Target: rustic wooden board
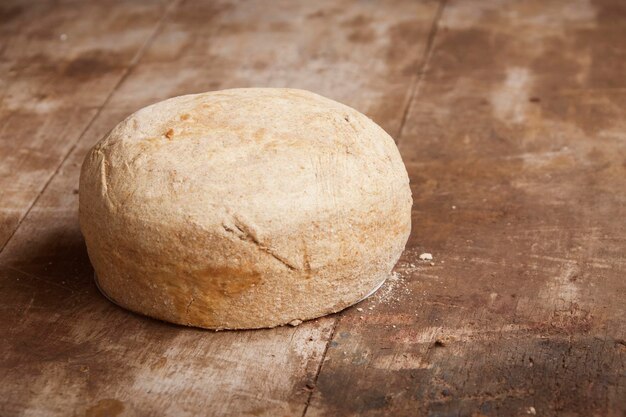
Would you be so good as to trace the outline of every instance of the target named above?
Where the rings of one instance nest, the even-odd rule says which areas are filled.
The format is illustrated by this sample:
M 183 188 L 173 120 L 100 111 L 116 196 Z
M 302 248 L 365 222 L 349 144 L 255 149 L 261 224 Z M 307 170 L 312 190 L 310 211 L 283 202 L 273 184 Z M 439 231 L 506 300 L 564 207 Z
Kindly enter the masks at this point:
M 370 116 L 395 137 L 399 131 L 438 4 L 435 0 L 416 1 L 394 0 L 385 9 L 368 2 L 349 1 L 297 2 L 282 0 L 272 2 L 271 8 L 265 1 L 252 1 L 245 5 L 226 2 L 190 2 L 175 10 L 164 25 L 164 29 L 154 41 L 155 46 L 146 51 L 141 63 L 133 73 L 132 82 L 123 83 L 112 99 L 111 107 L 135 109 L 167 97 L 218 89 L 244 87 L 284 87 L 308 89 L 352 106 Z
M 0 249 L 4 246 L 51 177 L 132 65 L 144 45 L 150 40 L 164 11 L 164 6 L 157 1 L 67 2 L 61 6 L 55 1 L 24 1 L 2 1 L 0 8 Z M 132 25 L 132 30 L 121 30 Z
M 417 78 L 417 72 L 439 4 L 435 2 L 393 1 L 381 12 L 372 2 L 328 1 L 310 3 L 250 1 L 173 2 L 170 6 L 155 5 L 156 31 L 75 146 L 48 141 L 40 146 L 64 146 L 59 155 L 72 150 L 60 166 L 50 169 L 51 161 L 41 167 L 49 172 L 38 180 L 45 182 L 52 171 L 54 175 L 0 255 L 0 302 L 4 317 L 0 327 L 0 415 L 84 415 L 88 416 L 201 415 L 301 416 L 305 410 L 335 321 L 329 317 L 298 326 L 259 331 L 214 333 L 166 324 L 129 313 L 111 304 L 96 291 L 77 220 L 77 184 L 80 163 L 88 148 L 127 114 L 145 105 L 174 95 L 237 86 L 281 86 L 304 87 L 341 100 L 369 113 L 392 133 L 400 131 L 404 114 Z M 64 8 L 74 9 L 75 3 L 57 5 L 54 12 L 64 16 Z M 21 164 L 9 166 L 8 170 L 22 172 Z M 2 194 L 3 207 L 13 197 Z M 122 15 L 124 6 L 119 6 L 115 13 Z
M 408 115 L 399 145 L 410 174 L 414 194 L 413 231 L 407 250 L 397 268 L 397 278 L 372 299 L 340 315 L 306 416 L 520 416 L 524 415 L 623 416 L 626 410 L 626 155 L 626 4 L 621 1 L 535 1 L 450 1 L 440 19 L 431 56 Z M 433 264 L 417 259 L 423 251 L 434 254 Z

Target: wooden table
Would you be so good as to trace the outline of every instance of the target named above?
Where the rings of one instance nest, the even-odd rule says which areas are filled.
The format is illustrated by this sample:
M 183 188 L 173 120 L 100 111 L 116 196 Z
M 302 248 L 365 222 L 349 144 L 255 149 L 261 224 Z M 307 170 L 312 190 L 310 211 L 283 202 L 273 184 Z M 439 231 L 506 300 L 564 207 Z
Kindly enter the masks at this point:
M 274 1 L 120 0 L 94 1 L 2 0 L 0 15 L 0 308 L 0 416 L 506 416 L 625 416 L 626 402 L 626 3 L 622 0 L 512 0 Z M 355 107 L 383 126 L 397 141 L 410 175 L 414 198 L 413 232 L 393 277 L 375 296 L 341 313 L 295 326 L 260 331 L 212 332 L 171 325 L 128 313 L 98 294 L 77 221 L 77 185 L 80 165 L 87 150 L 122 118 L 144 105 L 180 94 L 244 86 L 285 86 L 309 89 Z M 423 251 L 434 254 L 433 263 L 418 260 Z

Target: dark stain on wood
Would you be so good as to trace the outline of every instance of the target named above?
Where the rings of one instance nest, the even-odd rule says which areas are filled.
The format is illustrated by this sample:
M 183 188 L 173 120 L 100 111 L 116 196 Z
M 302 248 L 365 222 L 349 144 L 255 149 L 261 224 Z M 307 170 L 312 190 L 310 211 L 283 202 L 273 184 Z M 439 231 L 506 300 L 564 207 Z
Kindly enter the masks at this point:
M 9 6 L 0 6 L 0 23 L 5 24 L 12 21 L 17 19 L 23 12 L 23 7 L 15 5 L 11 5 Z
M 366 29 L 359 29 L 355 30 L 348 35 L 348 40 L 355 43 L 369 43 L 376 39 L 376 34 L 372 28 L 368 28 Z
M 355 16 L 347 19 L 342 22 L 342 26 L 343 25 L 350 28 L 360 28 L 367 27 L 374 21 L 371 17 L 363 15 L 364 14 L 359 14 Z
M 114 54 L 109 53 L 105 53 L 101 51 L 90 51 L 90 52 L 82 54 L 71 61 L 64 68 L 63 72 L 64 76 L 80 79 L 82 80 L 101 76 L 109 73 L 113 71 L 121 69 L 124 62 Z

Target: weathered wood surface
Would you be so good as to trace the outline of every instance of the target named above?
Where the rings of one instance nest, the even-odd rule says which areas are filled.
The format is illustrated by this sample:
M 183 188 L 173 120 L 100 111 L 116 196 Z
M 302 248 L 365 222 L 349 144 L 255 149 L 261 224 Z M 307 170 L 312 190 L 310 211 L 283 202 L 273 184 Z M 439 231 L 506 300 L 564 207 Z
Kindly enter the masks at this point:
M 121 63 L 119 71 L 111 75 L 96 63 L 83 62 L 74 82 L 65 81 L 64 75 L 44 71 L 50 85 L 62 84 L 58 107 L 41 117 L 67 127 L 44 136 L 32 136 L 30 129 L 44 129 L 31 119 L 13 122 L 12 134 L 3 133 L 1 153 L 2 191 L 0 202 L 8 219 L 1 235 L 9 241 L 0 254 L 0 303 L 3 315 L 0 332 L 0 416 L 61 416 L 230 415 L 299 416 L 305 413 L 336 317 L 325 318 L 298 326 L 259 331 L 217 333 L 174 326 L 131 314 L 111 304 L 96 291 L 77 220 L 77 185 L 80 162 L 91 145 L 129 113 L 155 101 L 179 94 L 242 86 L 286 86 L 307 88 L 347 103 L 367 113 L 396 136 L 401 128 L 439 5 L 436 1 L 394 1 L 381 11 L 374 3 L 349 1 L 298 2 L 243 1 L 179 1 L 134 5 L 106 2 L 99 7 L 114 17 L 101 19 L 90 10 L 97 7 L 83 2 L 33 2 L 43 9 L 51 30 L 65 24 L 78 26 L 85 32 L 101 30 L 98 39 L 114 52 L 119 48 L 134 57 Z M 18 2 L 7 8 L 2 25 L 3 42 L 21 31 L 21 20 L 36 28 L 29 3 Z M 77 114 L 74 120 L 64 110 L 79 92 L 87 100 L 98 95 L 99 99 L 71 111 Z M 97 88 L 81 77 L 82 71 L 103 73 L 112 80 Z M 14 156 L 23 146 L 40 149 L 26 154 L 46 154 L 47 158 L 27 163 Z M 140 34 L 133 32 L 136 6 L 149 8 L 141 18 Z M 14 89 L 13 78 L 26 77 L 18 72 L 2 77 L 5 88 Z M 26 91 L 43 89 L 38 82 L 23 78 Z M 12 67 L 17 59 L 7 54 L 2 65 Z M 143 41 L 129 46 L 126 32 Z M 34 106 L 32 99 L 23 97 L 21 107 Z M 53 46 L 41 46 L 42 53 L 55 54 Z M 21 180 L 24 188 L 11 186 Z M 67 42 L 74 35 L 67 29 Z
M 0 254 L 0 333 L 0 416 L 103 416 L 187 415 L 324 416 L 622 416 L 626 414 L 626 5 L 622 0 L 506 0 L 392 1 L 383 3 L 348 1 L 189 1 L 161 2 L 3 2 L 0 27 L 2 103 L 0 107 L 0 243 L 8 242 Z M 397 139 L 411 177 L 414 196 L 413 234 L 393 278 L 372 298 L 339 314 L 293 327 L 259 331 L 215 333 L 173 326 L 135 315 L 114 306 L 97 293 L 76 219 L 78 168 L 87 149 L 123 117 L 142 106 L 174 95 L 239 86 L 286 86 L 307 88 L 349 104 L 370 115 Z M 417 259 L 422 251 L 434 254 L 433 264 Z
M 152 37 L 165 6 L 156 1 L 67 2 L 61 5 L 51 1 L 33 1 L 29 2 L 8 0 L 0 3 L 0 249 L 4 246 L 69 151 L 73 147 L 133 64 L 141 49 Z
M 626 78 L 626 5 L 623 1 L 452 1 L 445 5 L 429 60 L 398 143 L 411 176 L 414 195 L 413 233 L 397 271 L 400 275 L 389 292 L 362 303 L 362 312 L 351 308 L 338 318 L 333 338 L 325 358 L 307 416 L 397 416 L 515 416 L 519 415 L 622 416 L 626 413 Z M 422 251 L 434 254 L 433 265 L 417 260 Z

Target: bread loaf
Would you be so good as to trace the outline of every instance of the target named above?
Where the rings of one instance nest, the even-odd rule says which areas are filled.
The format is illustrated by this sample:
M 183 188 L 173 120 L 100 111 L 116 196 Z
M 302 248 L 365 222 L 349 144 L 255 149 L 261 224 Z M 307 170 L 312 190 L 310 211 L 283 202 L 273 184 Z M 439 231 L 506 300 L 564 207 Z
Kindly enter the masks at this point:
M 89 152 L 83 164 L 80 179 L 80 223 L 100 289 L 114 302 L 130 310 L 170 322 L 213 329 L 242 329 L 270 327 L 311 319 L 343 309 L 363 299 L 387 278 L 407 242 L 410 229 L 412 199 L 406 170 L 393 139 L 369 118 L 349 107 L 309 92 L 291 89 L 254 88 L 228 90 L 177 97 L 141 109 L 119 124 Z

